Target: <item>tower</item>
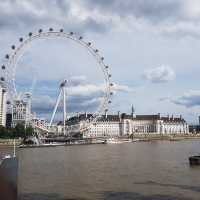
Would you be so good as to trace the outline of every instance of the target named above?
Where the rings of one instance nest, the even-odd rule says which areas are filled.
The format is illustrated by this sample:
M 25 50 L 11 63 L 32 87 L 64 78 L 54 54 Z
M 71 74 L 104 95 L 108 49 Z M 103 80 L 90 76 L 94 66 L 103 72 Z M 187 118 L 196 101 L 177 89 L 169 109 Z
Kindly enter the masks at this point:
M 31 107 L 32 94 L 28 92 L 24 94 L 26 95 L 25 96 L 27 105 L 26 113 L 25 126 L 28 124 L 30 124 L 31 120 L 32 120 Z
M 6 108 L 7 110 L 6 101 L 6 89 L 4 88 L 2 84 L 0 84 L 0 125 L 2 126 L 6 126 Z
M 132 104 L 131 110 L 131 114 L 132 118 L 136 118 L 134 106 Z

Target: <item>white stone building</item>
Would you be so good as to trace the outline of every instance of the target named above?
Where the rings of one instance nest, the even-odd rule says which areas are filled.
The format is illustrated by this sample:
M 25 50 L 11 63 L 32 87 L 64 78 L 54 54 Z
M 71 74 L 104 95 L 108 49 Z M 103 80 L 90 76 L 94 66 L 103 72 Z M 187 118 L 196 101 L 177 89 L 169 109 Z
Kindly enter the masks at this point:
M 6 126 L 6 116 L 7 108 L 6 104 L 7 106 L 6 101 L 7 101 L 6 96 L 6 91 L 4 87 L 0 84 L 0 126 Z
M 187 123 L 182 117 L 183 116 L 177 117 L 170 116 L 165 117 L 161 117 L 160 114 L 154 115 L 137 115 L 134 117 L 131 115 L 122 114 L 121 119 L 123 130 L 122 129 L 122 134 L 129 134 L 127 135 L 134 134 L 163 134 L 161 135 L 170 134 L 188 134 L 189 132 L 189 127 Z
M 84 133 L 83 137 L 112 137 L 127 136 L 132 134 L 136 135 L 137 134 L 155 134 L 153 135 L 160 134 L 189 134 L 189 129 L 188 125 L 185 120 L 181 117 L 161 117 L 160 114 L 154 115 L 133 115 L 135 114 L 127 115 L 128 114 L 108 115 L 106 114 L 99 118 L 96 123 L 91 125 L 89 129 Z M 70 134 L 74 134 L 79 128 L 79 130 L 85 127 L 86 120 L 90 118 L 92 114 L 83 114 L 70 118 L 67 122 L 67 132 Z
M 26 102 L 22 100 L 15 100 L 13 104 L 12 113 L 12 126 L 14 127 L 18 124 L 26 124 L 31 122 L 26 120 L 29 119 L 29 115 L 30 115 L 27 102 Z

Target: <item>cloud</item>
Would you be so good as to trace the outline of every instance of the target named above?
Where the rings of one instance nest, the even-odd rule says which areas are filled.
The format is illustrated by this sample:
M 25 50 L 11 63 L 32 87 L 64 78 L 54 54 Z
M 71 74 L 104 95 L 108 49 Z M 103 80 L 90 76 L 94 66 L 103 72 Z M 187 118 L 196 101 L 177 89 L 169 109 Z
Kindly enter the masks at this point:
M 154 32 L 168 36 L 175 36 L 181 38 L 187 36 L 198 38 L 200 37 L 199 29 L 200 25 L 200 5 L 199 0 L 165 0 L 167 1 L 159 0 L 108 0 L 84 0 L 86 1 L 76 0 L 72 1 L 68 0 L 51 0 L 53 1 L 45 0 L 8 0 L 4 1 L 0 1 L 0 30 L 10 30 L 17 31 L 26 29 L 30 30 L 36 27 L 52 26 L 59 27 L 63 27 L 67 30 L 72 30 L 79 33 L 91 32 L 102 33 L 125 26 L 130 30 L 137 28 Z
M 10 29 L 11 30 L 20 30 L 25 28 L 30 30 L 34 27 L 40 27 L 40 26 L 44 27 L 44 23 L 47 26 L 60 26 L 72 31 L 83 32 L 87 31 L 96 32 L 102 32 L 107 31 L 108 25 L 101 22 L 97 20 L 92 16 L 86 15 L 87 11 L 79 6 L 79 5 L 76 1 L 60 0 L 51 0 L 53 1 L 45 0 L 42 1 L 38 0 L 9 0 L 5 1 L 0 1 L 0 30 Z M 78 11 L 79 15 L 76 15 Z
M 50 111 L 51 109 L 53 112 L 53 108 L 55 104 L 56 100 L 56 99 L 51 97 L 47 95 L 43 95 L 41 96 L 33 97 L 32 102 L 32 110 L 37 113 L 39 112 L 40 113 L 45 113 Z
M 73 86 L 84 85 L 86 83 L 87 79 L 86 77 L 82 75 L 83 76 L 74 76 L 70 77 L 68 81 L 68 85 Z
M 86 79 L 85 76 L 75 76 L 77 77 L 73 77 L 69 78 L 69 85 L 66 89 L 67 95 L 67 112 L 71 113 L 80 112 L 95 112 L 100 104 L 104 95 L 105 91 L 105 85 L 102 84 L 98 85 L 93 84 L 89 84 Z M 32 107 L 33 111 L 40 115 L 43 114 L 52 113 L 54 107 L 56 102 L 56 98 L 54 94 L 53 96 L 47 95 L 38 95 L 34 97 L 33 98 L 32 103 Z M 125 85 L 122 85 L 114 84 L 112 92 L 113 91 L 114 93 L 121 92 L 133 92 L 133 89 Z M 62 112 L 62 99 L 61 102 L 58 108 L 58 112 Z
M 175 99 L 173 99 L 170 101 L 177 105 L 181 105 L 189 108 L 190 107 L 200 106 L 200 90 L 191 90 L 185 93 L 181 96 Z
M 165 0 L 167 1 L 159 0 L 125 0 L 95 0 L 97 1 L 90 0 L 86 0 L 85 3 L 88 9 L 94 10 L 102 15 L 105 13 L 107 18 L 110 17 L 114 21 L 116 26 L 119 26 L 119 19 L 121 23 L 126 23 L 128 20 L 128 26 L 130 27 L 139 28 L 147 31 L 151 31 L 156 33 L 163 34 L 166 36 L 175 36 L 180 38 L 188 36 L 198 38 L 200 37 L 199 29 L 200 23 L 200 4 L 199 0 Z
M 94 9 L 94 8 L 98 9 L 102 12 L 104 11 L 118 15 L 122 17 L 132 16 L 136 18 L 141 18 L 149 21 L 156 22 L 164 20 L 167 18 L 175 17 L 175 16 L 179 15 L 179 10 L 181 9 L 182 3 L 180 0 L 169 0 L 165 1 L 161 0 L 136 0 L 138 1 L 129 0 L 123 1 L 125 0 L 95 0 L 97 1 L 90 0 L 86 0 L 87 4 L 87 6 Z
M 174 70 L 171 67 L 163 65 L 162 66 L 155 68 L 147 70 L 144 72 L 143 77 L 147 80 L 151 81 L 153 83 L 163 83 L 171 81 L 175 79 L 175 74 Z

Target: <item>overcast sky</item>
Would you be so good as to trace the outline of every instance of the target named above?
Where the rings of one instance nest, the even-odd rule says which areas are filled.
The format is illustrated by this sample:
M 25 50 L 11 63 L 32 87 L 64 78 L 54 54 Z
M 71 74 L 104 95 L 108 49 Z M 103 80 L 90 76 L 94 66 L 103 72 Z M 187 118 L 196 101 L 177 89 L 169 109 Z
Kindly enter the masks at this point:
M 130 112 L 133 103 L 137 114 L 147 114 L 160 113 L 164 115 L 183 115 L 190 123 L 197 123 L 197 118 L 200 113 L 200 87 L 199 83 L 200 65 L 200 0 L 194 0 L 79 0 L 0 0 L 0 57 L 4 57 L 6 53 L 10 53 L 10 46 L 17 43 L 19 37 L 27 35 L 31 31 L 36 33 L 40 27 L 47 31 L 50 26 L 58 30 L 63 27 L 65 31 L 74 31 L 79 35 L 83 35 L 86 40 L 92 42 L 100 51 L 105 58 L 105 62 L 110 66 L 114 82 L 118 85 L 114 87 L 116 91 L 110 111 Z M 59 81 L 66 77 L 72 80 L 69 108 L 70 112 L 74 109 L 82 111 L 88 107 L 95 110 L 102 93 L 102 83 L 103 79 L 100 75 L 98 67 L 87 52 L 69 41 L 39 41 L 31 46 L 20 60 L 17 69 L 17 80 L 18 90 L 26 90 L 34 85 L 33 96 L 33 109 L 42 115 L 47 117 L 55 102 Z

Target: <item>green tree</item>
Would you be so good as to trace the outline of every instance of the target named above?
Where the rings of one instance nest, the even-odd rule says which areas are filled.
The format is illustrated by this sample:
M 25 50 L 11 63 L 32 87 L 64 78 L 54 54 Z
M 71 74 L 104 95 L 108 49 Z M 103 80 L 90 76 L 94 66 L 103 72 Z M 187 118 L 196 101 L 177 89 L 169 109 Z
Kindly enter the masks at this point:
M 20 123 L 16 125 L 13 131 L 13 137 L 17 138 L 20 137 L 24 138 L 25 136 L 25 129 L 23 124 Z
M 6 138 L 6 132 L 7 132 L 5 127 L 1 126 L 0 127 L 0 138 Z
M 34 132 L 34 128 L 33 130 L 32 126 L 28 126 L 25 130 L 25 137 L 32 136 Z

